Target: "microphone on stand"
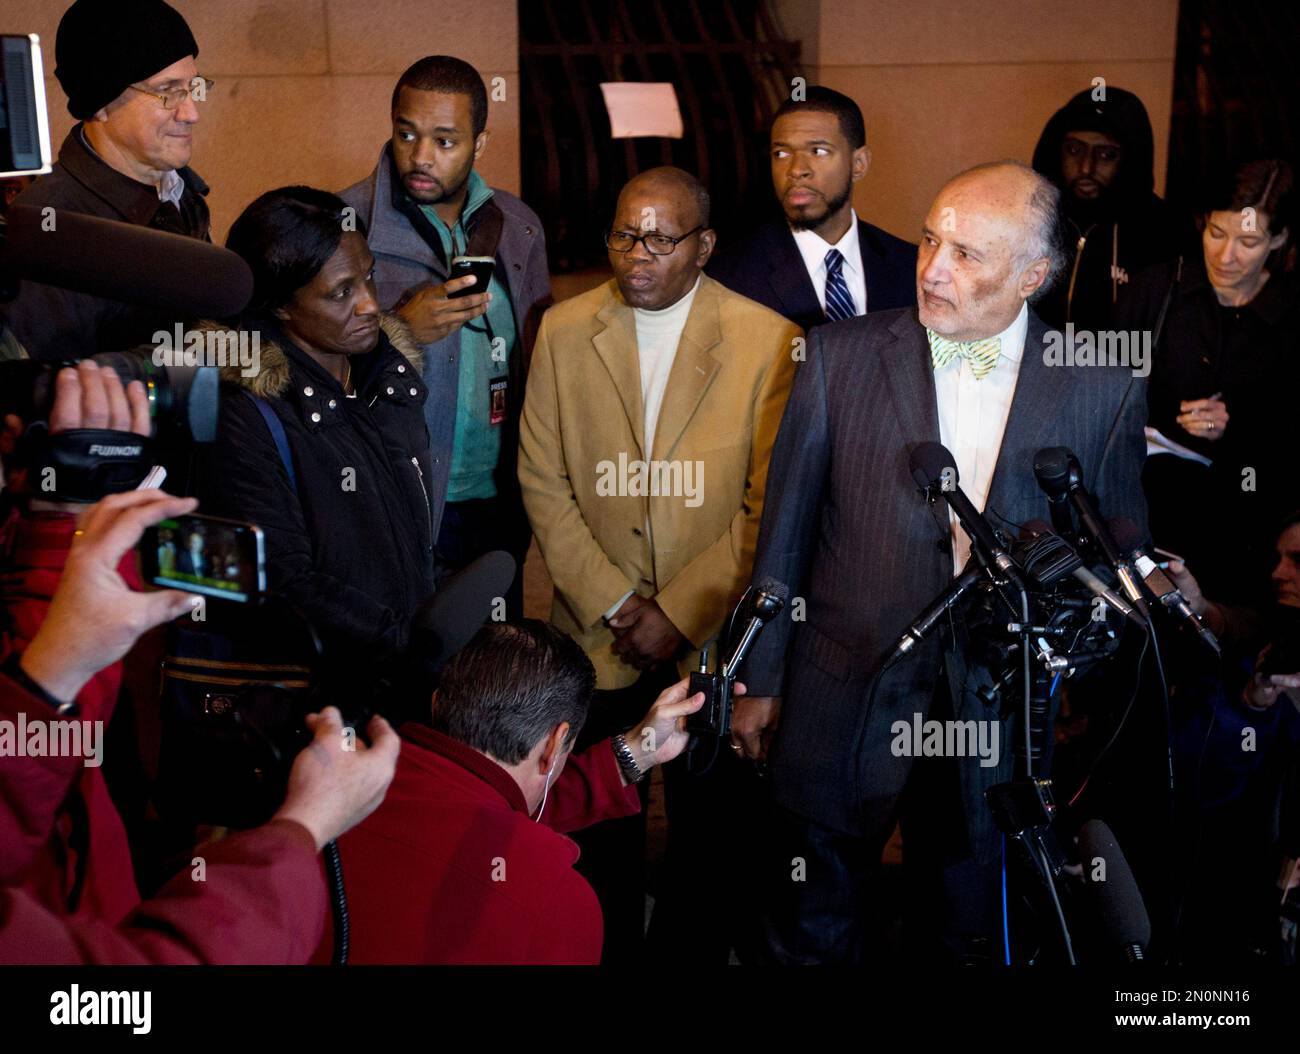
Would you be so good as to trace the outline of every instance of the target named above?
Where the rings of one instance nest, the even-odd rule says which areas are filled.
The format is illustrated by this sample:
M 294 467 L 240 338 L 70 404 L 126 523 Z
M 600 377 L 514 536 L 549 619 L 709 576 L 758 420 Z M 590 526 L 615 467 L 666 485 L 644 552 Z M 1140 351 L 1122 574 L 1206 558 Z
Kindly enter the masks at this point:
M 1035 475 L 1047 497 L 1053 533 L 1068 540 L 1075 538 L 1076 532 L 1068 495 L 1064 490 L 1056 489 L 1049 491 L 1042 484 L 1040 472 L 1046 471 L 1055 475 L 1056 469 L 1050 466 L 1040 470 L 1040 458 L 1047 454 L 1049 462 L 1059 448 L 1046 448 L 1034 456 L 1033 467 Z
M 1085 565 L 1076 550 L 1052 531 L 1044 521 L 1036 519 L 1027 521 L 1022 527 L 1025 531 L 1040 538 L 1050 538 L 1055 540 L 1053 556 L 1057 565 L 1046 585 L 1068 574 L 1084 585 L 1095 597 L 1099 597 L 1126 617 L 1142 625 L 1143 621 L 1133 606 L 1111 589 Z M 1031 557 L 1035 567 L 1042 557 L 1035 555 Z
M 884 663 L 887 667 L 902 658 L 927 637 L 939 621 L 971 588 L 984 579 L 986 572 L 982 566 L 970 566 L 953 581 L 944 593 L 929 606 L 909 627 L 902 635 Z
M 1115 541 L 1126 552 L 1151 595 L 1168 609 L 1175 611 L 1194 628 L 1201 640 L 1217 654 L 1221 654 L 1221 647 L 1216 637 L 1190 605 L 1176 585 L 1141 547 L 1141 535 L 1137 527 L 1127 519 L 1120 518 L 1109 521 Z
M 993 565 L 1020 590 L 1026 589 L 1024 578 L 1009 554 L 997 539 L 986 519 L 976 509 L 958 485 L 959 477 L 954 456 L 939 442 L 926 442 L 913 449 L 910 459 L 911 474 L 918 484 L 932 499 L 937 495 L 944 498 L 972 541 L 972 548 L 978 560 L 986 566 Z
M 1135 571 L 1127 563 L 1083 483 L 1082 469 L 1075 455 L 1066 446 L 1040 449 L 1034 458 L 1034 472 L 1040 487 L 1048 497 L 1049 501 L 1067 499 L 1073 506 L 1085 531 L 1097 546 L 1106 562 L 1111 566 L 1131 604 L 1144 618 L 1149 620 L 1149 610 L 1138 584 Z

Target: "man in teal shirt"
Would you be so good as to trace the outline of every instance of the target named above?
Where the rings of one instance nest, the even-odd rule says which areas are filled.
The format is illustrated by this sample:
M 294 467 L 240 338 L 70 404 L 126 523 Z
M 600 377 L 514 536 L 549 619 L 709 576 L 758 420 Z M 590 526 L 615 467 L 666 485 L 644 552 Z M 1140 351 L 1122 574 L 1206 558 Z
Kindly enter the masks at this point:
M 425 409 L 432 447 L 429 495 L 436 541 L 436 569 L 440 580 L 489 550 L 505 550 L 515 557 L 520 572 L 505 599 L 509 618 L 522 615 L 521 572 L 531 536 L 516 481 L 518 421 L 536 326 L 551 298 L 544 236 L 538 216 L 514 195 L 490 187 L 473 168 L 487 144 L 488 95 L 482 79 L 471 65 L 448 55 L 421 58 L 401 76 L 393 93 L 391 137 L 369 177 L 341 193 L 364 225 L 376 263 L 375 282 L 381 306 L 400 314 L 425 352 L 422 373 L 430 394 Z M 459 255 L 492 257 L 495 267 L 486 291 L 475 288 L 472 277 L 450 278 L 450 262 Z
M 501 429 L 505 411 L 502 397 L 492 398 L 493 394 L 507 390 L 509 357 L 515 352 L 516 328 L 509 294 L 494 271 L 488 287 L 489 297 L 486 313 L 460 326 L 458 386 L 453 450 L 446 501 L 451 504 L 497 497 L 494 474 L 500 457 Z M 420 210 L 439 236 L 447 259 L 469 254 L 465 228 L 479 207 L 492 198 L 494 192 L 476 171 L 469 172 L 465 199 L 460 215 L 449 228 L 434 205 L 420 204 Z

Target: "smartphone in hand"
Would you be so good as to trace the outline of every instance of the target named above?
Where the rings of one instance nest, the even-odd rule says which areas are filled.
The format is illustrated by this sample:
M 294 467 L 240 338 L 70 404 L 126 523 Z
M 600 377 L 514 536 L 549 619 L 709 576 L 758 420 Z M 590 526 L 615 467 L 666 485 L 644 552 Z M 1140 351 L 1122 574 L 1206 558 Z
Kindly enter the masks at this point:
M 472 274 L 476 277 L 476 282 L 468 287 L 453 291 L 448 294 L 448 300 L 480 293 L 487 292 L 495 267 L 495 261 L 492 257 L 480 256 L 456 256 L 451 262 L 448 281 Z
M 146 530 L 139 546 L 143 577 L 148 584 L 246 603 L 258 601 L 266 591 L 264 533 L 256 525 L 194 514 L 162 520 Z

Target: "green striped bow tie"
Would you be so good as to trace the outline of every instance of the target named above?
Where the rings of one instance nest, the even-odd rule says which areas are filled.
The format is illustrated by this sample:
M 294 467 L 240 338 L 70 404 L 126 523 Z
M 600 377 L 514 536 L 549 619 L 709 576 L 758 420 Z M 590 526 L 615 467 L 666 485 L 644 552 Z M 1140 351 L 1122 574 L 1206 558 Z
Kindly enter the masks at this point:
M 928 329 L 926 331 L 930 347 L 933 367 L 936 371 L 943 368 L 955 357 L 959 356 L 969 360 L 975 378 L 980 381 L 996 367 L 1000 351 L 1000 336 L 969 342 L 960 342 L 947 339 Z

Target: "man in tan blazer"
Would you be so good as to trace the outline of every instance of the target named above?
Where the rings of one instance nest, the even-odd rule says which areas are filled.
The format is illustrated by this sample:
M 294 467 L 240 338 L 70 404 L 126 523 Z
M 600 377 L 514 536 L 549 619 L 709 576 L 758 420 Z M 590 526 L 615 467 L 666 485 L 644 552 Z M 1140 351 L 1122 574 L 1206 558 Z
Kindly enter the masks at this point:
M 628 691 L 598 693 L 589 721 L 598 727 L 618 707 L 640 716 L 643 697 L 697 664 L 699 648 L 714 638 L 749 581 L 763 504 L 768 462 L 802 345 L 802 331 L 780 316 L 701 274 L 716 244 L 708 223 L 708 194 L 694 177 L 676 168 L 658 168 L 639 175 L 623 188 L 607 240 L 614 280 L 550 309 L 543 318 L 534 351 L 521 422 L 519 474 L 526 510 L 556 589 L 551 621 L 577 639 L 596 666 L 599 689 Z

